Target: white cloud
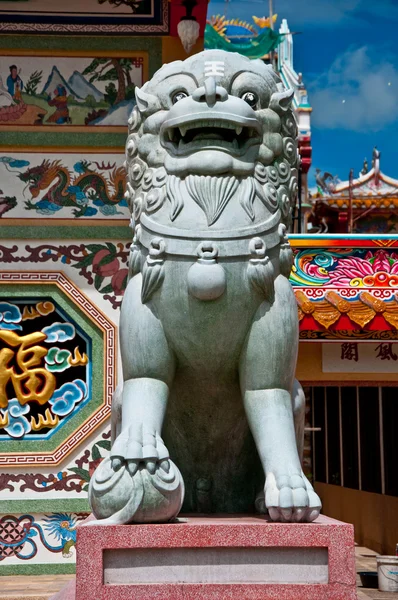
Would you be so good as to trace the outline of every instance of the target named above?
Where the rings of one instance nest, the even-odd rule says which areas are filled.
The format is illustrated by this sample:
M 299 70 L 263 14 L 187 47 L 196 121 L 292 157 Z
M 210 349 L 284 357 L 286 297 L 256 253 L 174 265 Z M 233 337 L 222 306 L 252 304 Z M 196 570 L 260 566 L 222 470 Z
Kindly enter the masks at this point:
M 356 131 L 379 131 L 388 125 L 398 120 L 398 70 L 393 63 L 387 59 L 383 59 L 379 48 L 364 47 L 349 50 L 337 57 L 328 70 L 311 82 L 306 81 L 310 92 L 310 101 L 313 108 L 312 123 L 319 128 L 334 129 L 339 128 Z

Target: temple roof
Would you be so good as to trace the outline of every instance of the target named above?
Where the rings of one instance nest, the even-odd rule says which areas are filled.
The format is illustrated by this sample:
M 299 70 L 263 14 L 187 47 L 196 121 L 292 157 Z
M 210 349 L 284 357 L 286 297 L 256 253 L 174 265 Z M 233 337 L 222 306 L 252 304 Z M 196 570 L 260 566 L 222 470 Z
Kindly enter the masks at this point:
M 352 176 L 351 180 L 341 182 L 328 173 L 321 174 L 320 170 L 317 169 L 316 179 L 318 187 L 318 192 L 315 197 L 321 197 L 329 206 L 333 206 L 337 208 L 347 208 L 349 203 L 350 191 L 353 201 L 353 205 L 355 209 L 376 207 L 385 208 L 396 207 L 398 202 L 398 179 L 391 178 L 383 173 L 380 168 L 380 152 L 375 148 L 373 152 L 372 168 L 368 171 L 367 168 L 367 161 L 365 160 L 363 168 L 357 177 Z

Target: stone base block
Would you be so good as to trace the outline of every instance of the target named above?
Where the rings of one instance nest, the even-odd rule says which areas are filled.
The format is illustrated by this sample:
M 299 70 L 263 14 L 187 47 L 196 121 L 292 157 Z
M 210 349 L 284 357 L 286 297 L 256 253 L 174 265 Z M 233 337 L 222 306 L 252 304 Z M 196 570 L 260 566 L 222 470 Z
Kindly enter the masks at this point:
M 94 525 L 79 527 L 77 535 L 77 600 L 185 600 L 356 600 L 356 582 L 353 526 L 322 516 L 310 524 L 291 524 L 273 523 L 265 517 L 244 516 L 224 517 L 181 516 L 174 524 L 103 526 Z

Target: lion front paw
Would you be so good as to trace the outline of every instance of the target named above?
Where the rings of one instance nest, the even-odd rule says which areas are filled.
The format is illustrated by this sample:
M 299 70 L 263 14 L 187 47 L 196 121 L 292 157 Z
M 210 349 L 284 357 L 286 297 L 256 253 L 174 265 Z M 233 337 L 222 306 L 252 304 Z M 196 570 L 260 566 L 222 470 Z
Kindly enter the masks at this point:
M 159 435 L 141 426 L 127 428 L 118 436 L 111 450 L 110 457 L 105 459 L 96 470 L 91 480 L 89 490 L 89 500 L 94 514 L 101 524 L 144 523 L 169 521 L 177 515 L 181 508 L 184 496 L 184 483 L 180 472 L 174 463 L 170 460 L 168 451 Z
M 276 475 L 273 473 L 268 473 L 265 486 L 265 504 L 272 521 L 293 522 L 312 522 L 319 516 L 321 508 L 321 501 L 303 472 L 299 474 L 291 475 Z
M 144 465 L 147 470 L 150 474 L 154 474 L 158 464 L 164 471 L 168 472 L 170 468 L 169 457 L 169 453 L 162 439 L 158 433 L 142 425 L 138 427 L 131 426 L 122 431 L 113 445 L 111 452 L 112 468 L 117 471 L 126 463 L 127 469 L 132 477 L 134 476 L 140 465 Z
M 180 510 L 184 499 L 184 483 L 180 472 L 172 461 L 168 461 L 168 470 L 163 469 L 157 462 L 154 473 L 149 473 L 144 464 L 140 463 L 133 476 L 130 472 L 126 461 L 116 472 L 112 465 L 112 459 L 106 458 L 99 466 L 91 479 L 89 489 L 89 501 L 95 517 L 103 524 L 148 523 L 169 521 L 176 517 Z

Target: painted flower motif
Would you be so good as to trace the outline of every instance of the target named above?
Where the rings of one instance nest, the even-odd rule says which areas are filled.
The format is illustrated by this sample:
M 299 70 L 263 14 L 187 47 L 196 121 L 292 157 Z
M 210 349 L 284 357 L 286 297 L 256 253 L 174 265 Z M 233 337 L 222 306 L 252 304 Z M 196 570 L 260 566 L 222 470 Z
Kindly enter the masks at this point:
M 311 250 L 306 250 L 295 253 L 295 261 L 290 278 L 293 285 L 308 286 L 329 286 L 351 288 L 377 287 L 392 288 L 398 288 L 398 254 L 394 252 L 389 252 L 383 249 L 369 251 L 358 256 L 359 252 L 333 252 L 327 251 L 315 253 Z
M 89 472 L 90 478 L 92 477 L 97 467 L 102 461 L 103 460 L 102 457 L 95 460 L 89 462 Z
M 128 270 L 126 267 L 125 269 L 121 269 L 113 275 L 111 282 L 112 287 L 114 292 L 117 296 L 123 294 L 127 284 Z
M 303 263 L 303 267 L 306 273 L 312 277 L 316 279 L 324 280 L 328 280 L 330 276 L 328 269 L 335 263 L 334 258 L 322 253 L 317 255 L 313 262 L 310 257 L 305 257 Z
M 96 253 L 93 262 L 93 272 L 103 277 L 111 276 L 118 271 L 119 267 L 119 262 L 117 258 L 112 255 L 108 249 L 102 249 Z
M 335 269 L 329 272 L 330 279 L 329 283 L 339 287 L 398 287 L 398 254 L 394 253 L 389 254 L 384 250 L 380 249 L 373 253 L 369 252 L 362 258 L 355 256 L 340 259 Z

